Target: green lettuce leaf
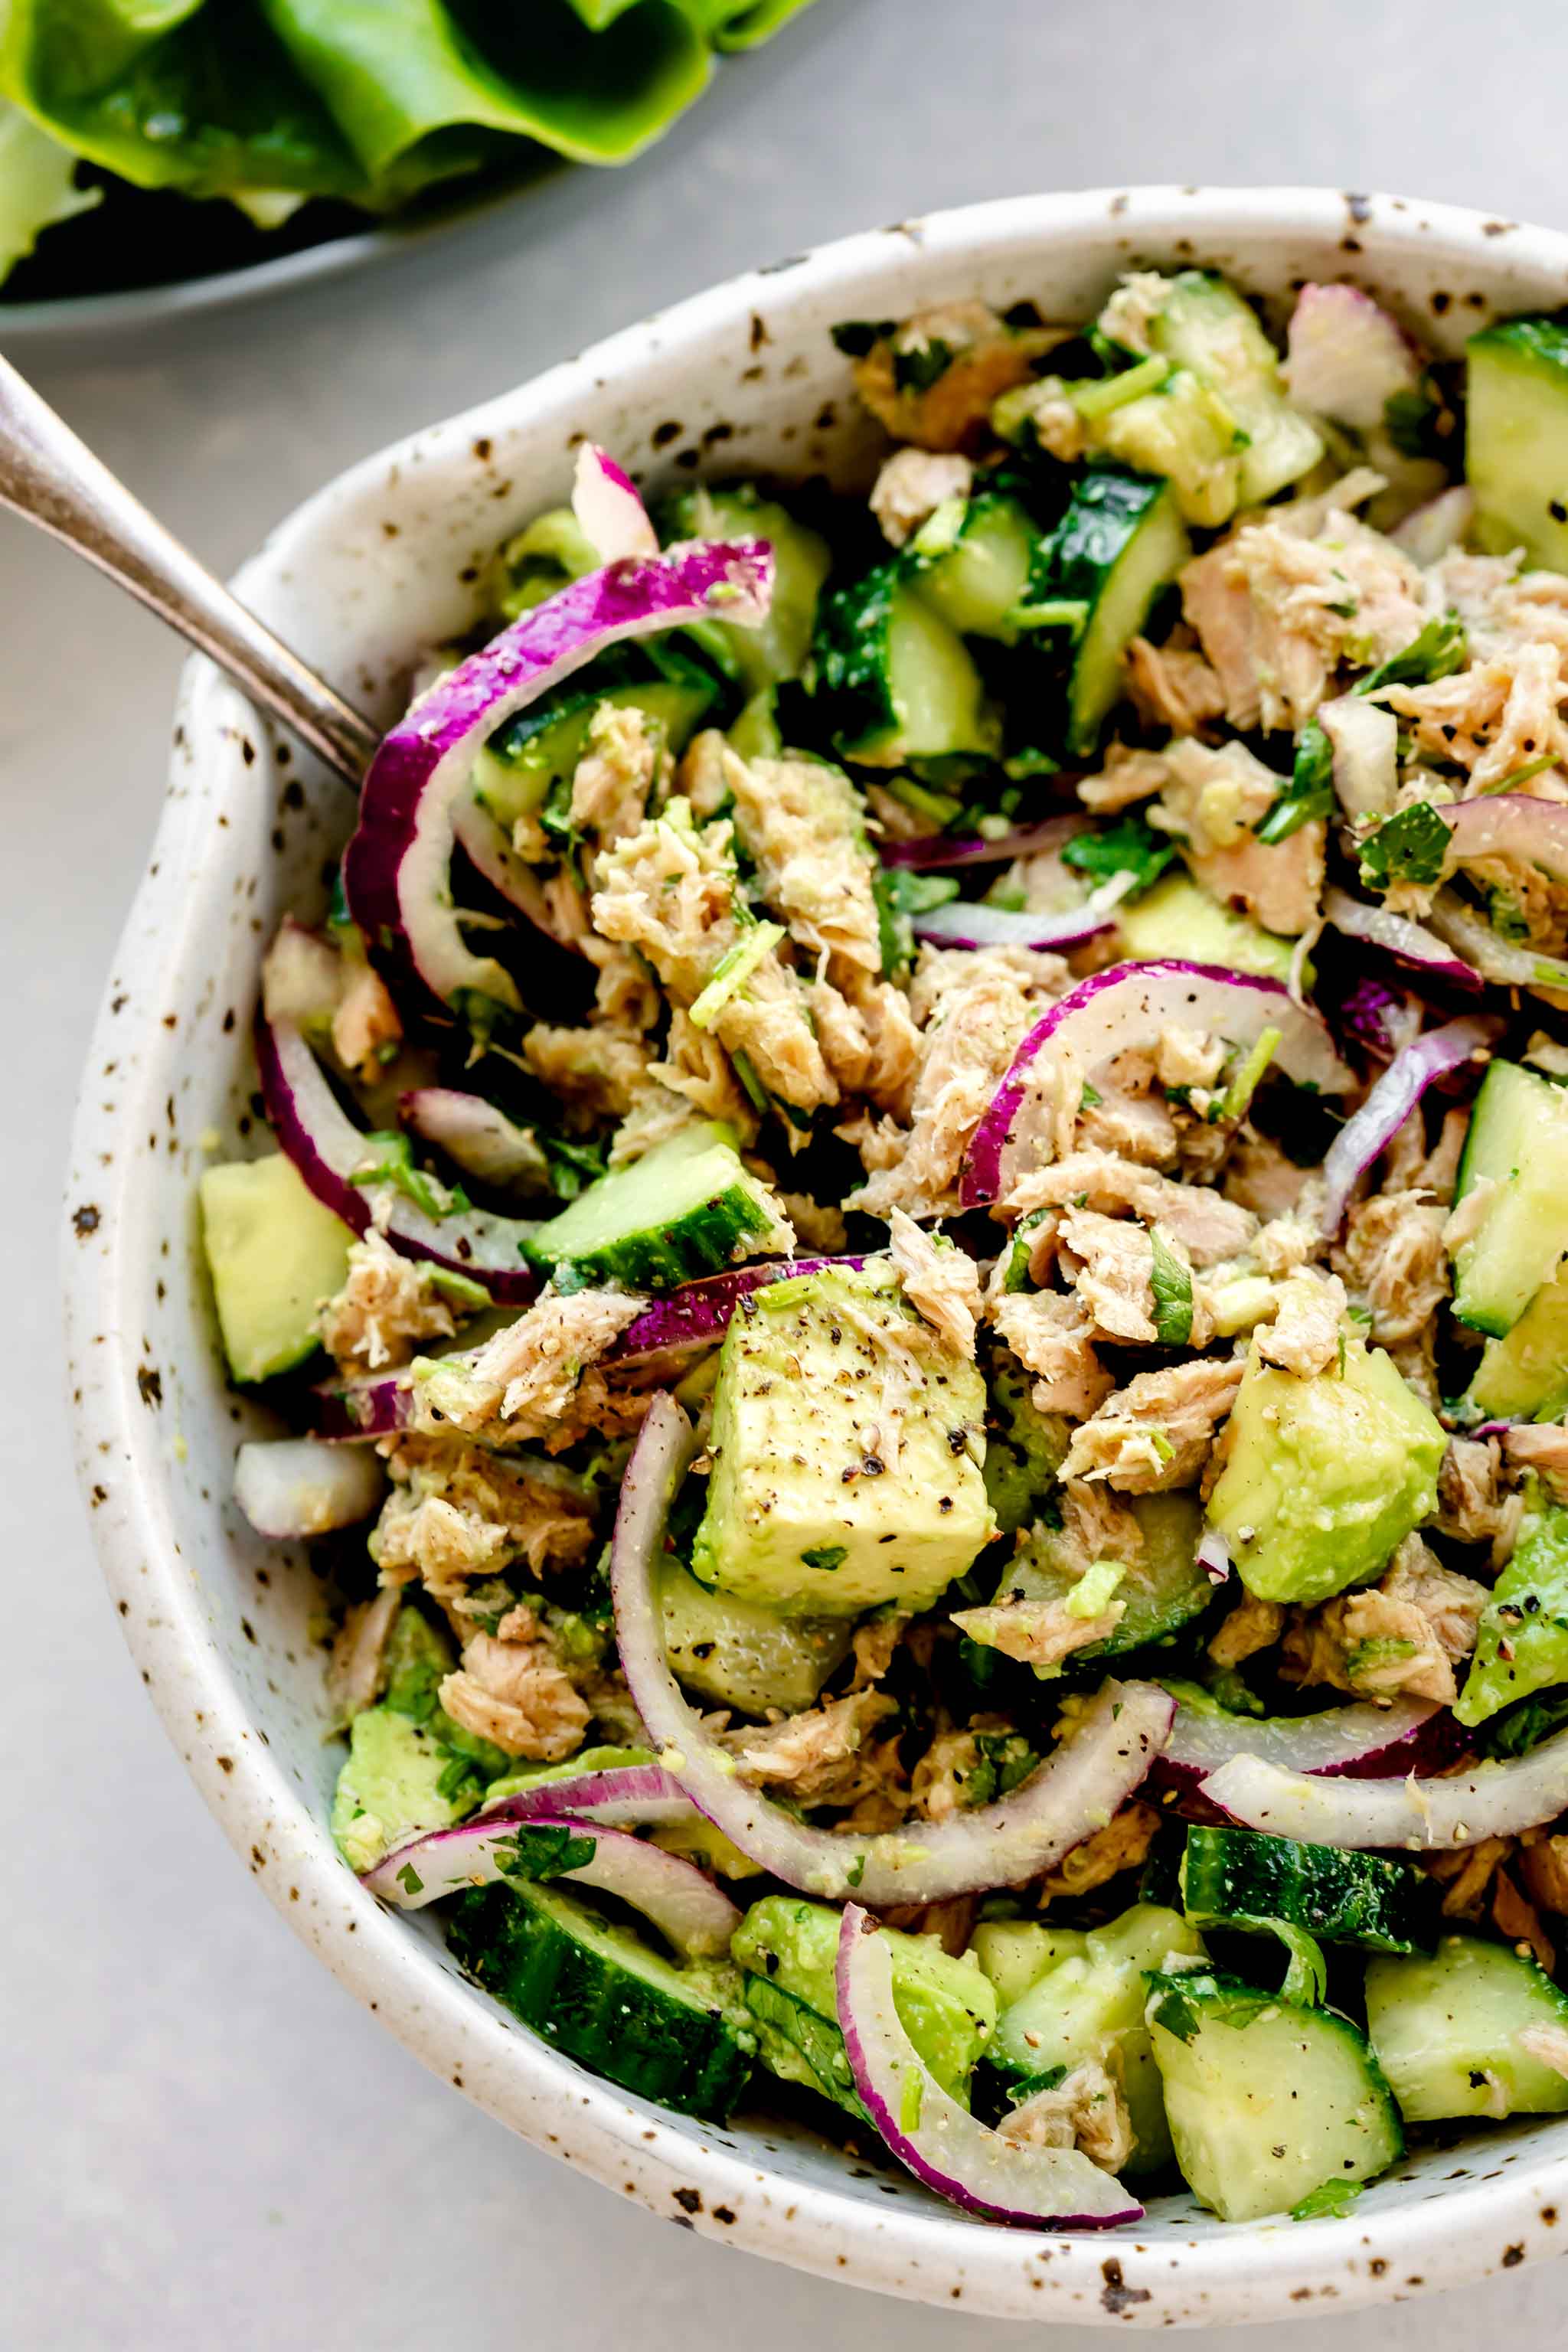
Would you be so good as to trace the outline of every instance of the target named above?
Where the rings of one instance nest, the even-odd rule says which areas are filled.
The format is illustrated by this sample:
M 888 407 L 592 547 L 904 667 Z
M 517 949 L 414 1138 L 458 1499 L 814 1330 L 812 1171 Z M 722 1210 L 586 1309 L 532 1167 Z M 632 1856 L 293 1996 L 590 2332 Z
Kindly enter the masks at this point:
M 0 280 L 16 262 L 30 255 L 41 232 L 53 224 L 94 206 L 100 199 L 100 190 L 79 190 L 73 183 L 77 158 L 16 108 L 0 101 Z

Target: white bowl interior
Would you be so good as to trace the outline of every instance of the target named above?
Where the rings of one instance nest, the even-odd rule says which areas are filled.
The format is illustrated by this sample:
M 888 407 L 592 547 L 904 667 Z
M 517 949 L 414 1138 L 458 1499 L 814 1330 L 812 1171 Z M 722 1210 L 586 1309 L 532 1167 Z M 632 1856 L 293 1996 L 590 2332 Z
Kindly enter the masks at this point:
M 958 2216 L 900 2175 L 752 2116 L 720 2130 L 645 2107 L 548 2051 L 457 1975 L 431 1923 L 388 1916 L 338 1864 L 323 1824 L 340 1749 L 321 1741 L 323 1591 L 305 1553 L 262 1544 L 227 1500 L 235 1446 L 269 1417 L 226 1391 L 195 1234 L 195 1182 L 208 1158 L 256 1150 L 259 1125 L 248 1041 L 262 942 L 286 908 L 314 911 L 353 812 L 343 789 L 276 737 L 206 664 L 195 662 L 185 676 L 166 812 L 108 992 L 81 1102 L 66 1238 L 80 1470 L 112 1591 L 166 1725 L 238 1850 L 293 1926 L 416 2052 L 505 2121 L 660 2211 L 759 2251 L 893 2292 L 1004 2314 L 1167 2325 L 1271 2315 L 1450 2284 L 1550 2249 L 1568 2164 L 1559 2126 L 1519 2125 L 1414 2157 L 1344 2221 L 1301 2227 L 1222 2229 L 1184 2198 L 1157 2200 L 1137 2233 L 1075 2240 L 1013 2234 Z M 1309 275 L 1366 284 L 1431 342 L 1451 351 L 1485 315 L 1560 300 L 1568 286 L 1568 243 L 1392 198 L 1163 191 L 1017 201 L 899 226 L 739 282 L 619 337 L 537 383 L 366 462 L 285 522 L 241 576 L 242 592 L 302 653 L 379 717 L 390 717 L 418 651 L 475 619 L 479 571 L 501 537 L 568 489 L 574 442 L 589 434 L 651 484 L 751 469 L 861 480 L 876 450 L 826 331 L 831 322 L 977 291 L 1000 306 L 1028 296 L 1056 319 L 1088 315 L 1122 268 L 1201 259 L 1279 300 Z

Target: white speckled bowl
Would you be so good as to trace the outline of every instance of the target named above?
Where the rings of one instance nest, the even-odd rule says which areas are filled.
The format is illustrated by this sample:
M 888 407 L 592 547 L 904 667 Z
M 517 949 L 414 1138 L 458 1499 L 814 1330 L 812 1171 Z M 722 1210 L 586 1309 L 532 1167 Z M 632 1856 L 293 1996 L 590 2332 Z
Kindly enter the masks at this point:
M 1342 2221 L 1222 2227 L 1182 2199 L 1159 2200 L 1136 2231 L 1072 2238 L 1021 2233 L 969 2221 L 909 2182 L 758 2117 L 710 2128 L 632 2100 L 544 2047 L 459 1976 L 431 1924 L 386 1913 L 341 1867 L 324 1828 L 337 1753 L 321 1743 L 320 1588 L 305 1557 L 263 1545 L 239 1523 L 228 1499 L 235 1446 L 266 1417 L 226 1391 L 195 1244 L 195 1182 L 213 1130 L 229 1152 L 257 1142 L 247 1034 L 262 940 L 286 907 L 321 904 L 323 867 L 348 828 L 348 796 L 276 742 L 237 692 L 200 659 L 184 675 L 164 817 L 116 961 L 81 1091 L 65 1239 L 79 1466 L 103 1566 L 133 1651 L 167 1727 L 233 1844 L 292 1926 L 412 2052 L 516 2130 L 673 2221 L 765 2254 L 892 2293 L 1001 2315 L 1163 2326 L 1257 2320 L 1436 2290 L 1549 2253 L 1568 2232 L 1568 2126 L 1519 2124 L 1415 2156 Z M 975 291 L 1002 305 L 1029 295 L 1058 318 L 1090 314 L 1122 268 L 1202 259 L 1276 297 L 1310 275 L 1363 282 L 1447 350 L 1485 316 L 1568 297 L 1568 237 L 1412 202 L 1318 191 L 1187 191 L 1066 194 L 997 203 L 852 238 L 703 295 L 492 403 L 363 462 L 285 521 L 239 577 L 240 593 L 344 689 L 389 719 L 417 650 L 474 619 L 478 569 L 500 536 L 567 489 L 573 443 L 588 433 L 655 478 L 740 467 L 863 476 L 871 444 L 827 326 Z

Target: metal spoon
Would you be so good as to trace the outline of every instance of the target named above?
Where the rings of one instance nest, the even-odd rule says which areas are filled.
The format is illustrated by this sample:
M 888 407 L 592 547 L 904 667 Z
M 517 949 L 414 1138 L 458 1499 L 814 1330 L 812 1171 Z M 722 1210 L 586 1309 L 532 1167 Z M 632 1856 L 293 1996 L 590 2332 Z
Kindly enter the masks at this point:
M 252 698 L 284 722 L 311 751 L 356 790 L 380 739 L 380 732 L 263 625 L 153 518 L 5 359 L 0 356 L 0 503 L 60 540 L 114 580 L 225 670 Z

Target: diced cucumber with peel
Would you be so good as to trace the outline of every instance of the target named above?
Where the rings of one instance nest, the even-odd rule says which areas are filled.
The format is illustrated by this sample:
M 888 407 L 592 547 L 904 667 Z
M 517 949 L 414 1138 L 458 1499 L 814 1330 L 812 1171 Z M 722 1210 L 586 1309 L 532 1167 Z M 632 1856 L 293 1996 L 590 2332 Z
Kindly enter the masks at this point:
M 1456 1185 L 1456 1206 L 1483 1184 L 1491 1187 L 1477 1229 L 1454 1255 L 1454 1312 L 1462 1321 L 1496 1338 L 1510 1333 L 1545 1284 L 1568 1264 L 1568 1091 L 1517 1064 L 1494 1059 L 1476 1097 Z
M 918 596 L 958 633 L 1012 642 L 1019 633 L 1014 612 L 1023 600 L 1041 543 L 1039 532 L 1016 500 L 994 494 L 977 497 L 954 514 L 941 509 L 910 545 L 910 582 Z
M 743 1168 L 728 1129 L 717 1122 L 695 1123 L 640 1159 L 594 1181 L 557 1216 L 538 1228 L 524 1245 L 527 1257 L 564 1289 L 615 1283 L 637 1290 L 661 1290 L 721 1270 L 739 1258 L 791 1248 L 794 1237 L 773 1207 L 764 1187 Z
M 1066 728 L 1066 748 L 1075 756 L 1093 751 L 1105 719 L 1123 692 L 1126 648 L 1143 627 L 1158 594 L 1176 575 L 1192 552 L 1174 493 L 1166 481 L 1110 467 L 1091 469 L 1078 484 L 1070 504 L 1044 551 L 1038 588 L 1031 583 L 1031 597 L 1047 604 L 1082 607 L 1086 615 L 1073 652 Z
M 343 1287 L 354 1232 L 314 1197 L 286 1155 L 276 1153 L 254 1161 L 216 1165 L 205 1171 L 199 1184 L 204 1244 L 226 1357 L 236 1381 L 258 1381 L 282 1373 L 306 1360 L 321 1345 L 313 1326 L 317 1308 Z
M 1054 1927 L 1039 1921 L 1001 1920 L 979 1923 L 971 1936 L 969 1949 L 994 1986 L 1004 2009 L 1016 2000 L 1061 1959 L 1087 1955 L 1088 1936 L 1081 1930 Z
M 1568 324 L 1559 318 L 1526 317 L 1503 321 L 1480 331 L 1468 344 L 1467 478 L 1475 499 L 1474 538 L 1488 552 L 1502 554 L 1522 546 L 1529 564 L 1568 572 Z
M 1568 1407 L 1568 1267 L 1563 1267 L 1537 1291 L 1527 1308 L 1504 1337 L 1489 1339 L 1460 1409 L 1466 1420 L 1534 1420 L 1545 1423 L 1559 1421 Z
M 1122 2090 L 1138 2143 L 1125 2169 L 1133 2175 L 1155 2170 L 1169 2162 L 1172 2151 L 1162 2088 L 1145 2021 L 1144 1972 L 1163 1967 L 1172 1955 L 1200 1961 L 1205 1957 L 1202 1937 L 1182 1915 L 1154 1904 L 1137 1904 L 1108 1926 L 1087 1933 L 1077 1949 L 1059 1937 L 1065 1948 L 1037 1979 L 1002 2011 L 989 2055 L 992 2064 L 1018 2079 L 1060 2065 L 1068 2070 L 1091 2060 L 1105 2065 Z
M 1404 1953 L 1426 1946 L 1435 1908 L 1431 1884 L 1408 1864 L 1243 1830 L 1200 1825 L 1189 1828 L 1180 1874 L 1184 1910 L 1198 1924 L 1210 1927 L 1281 1922 L 1321 1940 L 1360 1945 L 1371 1949 Z
M 1146 2015 L 1178 2167 L 1195 2195 L 1227 2221 L 1245 2221 L 1288 2211 L 1322 2186 L 1361 2183 L 1384 2170 L 1403 2154 L 1403 2136 L 1394 2098 L 1371 2047 L 1351 2021 L 1330 2010 L 1297 2007 L 1244 1983 L 1203 1971 L 1151 1974 Z M 1411 1961 L 1379 1959 L 1372 1967 L 1408 1967 Z
M 1365 1996 L 1369 2034 L 1375 2055 L 1407 2123 L 1568 2112 L 1568 2076 L 1528 2046 L 1528 2036 L 1543 2035 L 1546 2048 L 1568 2053 L 1568 1998 L 1535 1961 L 1507 1947 L 1468 1935 L 1446 1936 L 1432 1957 L 1376 1957 L 1366 1966 Z
M 1279 354 L 1248 305 L 1221 277 L 1199 270 L 1184 270 L 1173 278 L 1163 308 L 1151 323 L 1150 339 L 1155 350 L 1196 374 L 1223 402 L 1247 442 L 1239 456 L 1238 494 L 1243 505 L 1261 503 L 1312 469 L 1325 453 L 1321 437 L 1306 417 L 1290 406 L 1282 390 Z
M 864 765 L 895 768 L 912 759 L 963 753 L 992 754 L 1000 747 L 999 727 L 986 702 L 980 675 L 958 632 L 924 599 L 902 564 L 889 564 L 826 597 L 813 650 L 816 694 L 827 709 L 837 750 Z
M 609 1920 L 556 1885 L 534 1884 L 470 1889 L 456 1897 L 449 1917 L 449 1943 L 456 1957 L 483 1986 L 542 2038 L 620 2088 L 684 2113 L 722 2120 L 735 2105 L 752 2068 L 753 2044 L 743 2021 L 739 1978 L 729 1965 L 703 1961 L 678 1969 L 627 1927 Z
M 787 1615 L 736 1595 L 710 1591 L 672 1559 L 661 1570 L 660 1600 L 667 1654 L 672 1670 L 689 1689 L 714 1703 L 760 1718 L 775 1708 L 787 1716 L 811 1707 L 828 1676 L 848 1653 L 853 1627 L 846 1621 Z

